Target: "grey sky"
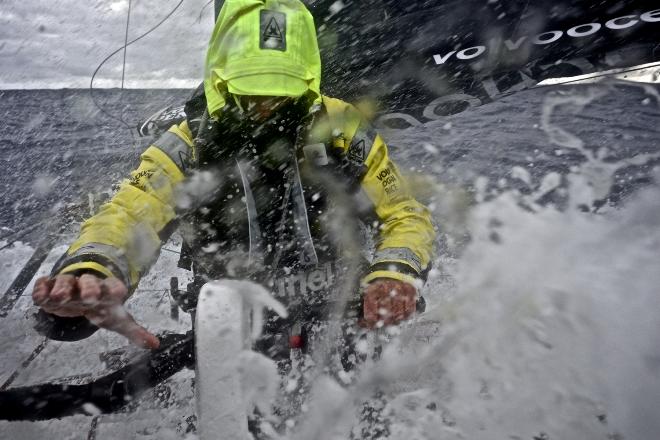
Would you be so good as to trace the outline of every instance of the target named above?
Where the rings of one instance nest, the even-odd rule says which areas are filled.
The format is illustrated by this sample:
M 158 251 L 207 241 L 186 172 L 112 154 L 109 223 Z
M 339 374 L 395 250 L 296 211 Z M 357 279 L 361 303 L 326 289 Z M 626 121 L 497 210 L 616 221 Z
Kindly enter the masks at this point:
M 123 45 L 129 0 L 2 0 L 0 4 L 0 89 L 35 88 L 88 87 L 92 73 L 105 57 Z M 213 27 L 213 4 L 206 6 L 209 0 L 185 0 L 177 12 L 158 29 L 140 41 L 128 47 L 125 87 L 189 87 L 201 81 L 206 46 Z M 129 40 L 137 37 L 155 25 L 173 9 L 181 0 L 132 0 L 129 34 Z M 121 82 L 122 52 L 103 65 L 94 84 L 99 87 L 119 87 Z
M 104 58 L 123 45 L 129 0 L 0 0 L 0 89 L 27 88 L 88 88 L 92 73 Z M 201 81 L 206 47 L 213 25 L 213 4 L 207 4 L 210 0 L 183 0 L 181 7 L 157 30 L 128 48 L 125 86 L 131 88 L 148 87 L 163 88 L 180 87 L 191 88 Z M 136 38 L 159 22 L 178 4 L 180 0 L 132 0 L 129 39 Z M 95 81 L 96 87 L 120 87 L 123 53 L 119 53 L 103 66 Z M 635 79 L 656 83 L 660 77 L 657 67 L 634 73 Z

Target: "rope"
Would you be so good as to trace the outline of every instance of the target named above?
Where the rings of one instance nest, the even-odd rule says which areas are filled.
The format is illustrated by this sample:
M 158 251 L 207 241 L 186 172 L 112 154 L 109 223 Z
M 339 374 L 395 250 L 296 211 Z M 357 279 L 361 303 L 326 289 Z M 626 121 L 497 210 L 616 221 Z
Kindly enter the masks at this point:
M 114 56 L 131 45 L 142 39 L 154 31 L 170 18 L 178 9 L 180 7 L 184 0 L 180 0 L 178 4 L 159 22 L 153 27 L 146 32 L 134 39 L 125 43 L 123 46 L 114 51 L 103 60 L 98 66 L 93 73 L 90 82 L 90 96 L 95 107 L 103 114 L 114 120 L 119 122 L 131 131 L 131 135 L 135 140 L 132 127 L 120 117 L 119 118 L 102 108 L 96 100 L 93 93 L 94 89 L 93 83 L 97 74 L 105 63 Z M 128 26 L 128 20 L 127 22 L 127 28 Z
M 203 17 L 203 14 L 205 10 L 208 6 L 214 2 L 214 0 L 209 0 L 200 11 L 197 21 L 200 24 Z
M 123 55 L 122 76 L 121 89 L 124 90 L 124 84 L 126 64 L 127 48 L 129 29 L 132 0 L 129 0 L 126 25 L 125 34 L 124 51 Z

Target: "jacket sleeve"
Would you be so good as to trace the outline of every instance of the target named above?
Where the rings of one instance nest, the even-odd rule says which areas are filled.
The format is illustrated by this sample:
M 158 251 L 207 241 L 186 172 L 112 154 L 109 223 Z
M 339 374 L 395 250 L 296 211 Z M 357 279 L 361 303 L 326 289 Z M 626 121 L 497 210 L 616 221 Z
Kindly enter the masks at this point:
M 139 167 L 131 173 L 131 177 L 121 183 L 118 191 L 110 201 L 102 206 L 98 213 L 83 223 L 78 237 L 53 269 L 53 273 L 67 273 L 94 272 L 106 277 L 114 276 L 122 279 L 131 290 L 137 286 L 140 278 L 156 259 L 163 240 L 167 239 L 176 216 L 175 211 L 175 188 L 183 179 L 187 166 L 194 154 L 191 137 L 187 124 L 174 125 L 156 140 L 142 155 Z
M 369 271 L 362 281 L 366 283 L 378 278 L 391 278 L 409 282 L 425 278 L 431 263 L 435 237 L 435 232 L 428 208 L 416 200 L 408 184 L 389 155 L 387 146 L 381 137 L 360 114 L 354 107 L 348 106 L 345 111 L 343 133 L 333 139 L 334 146 L 343 148 L 348 159 L 363 170 L 360 182 L 361 188 L 369 198 L 379 222 L 379 228 L 374 256 Z

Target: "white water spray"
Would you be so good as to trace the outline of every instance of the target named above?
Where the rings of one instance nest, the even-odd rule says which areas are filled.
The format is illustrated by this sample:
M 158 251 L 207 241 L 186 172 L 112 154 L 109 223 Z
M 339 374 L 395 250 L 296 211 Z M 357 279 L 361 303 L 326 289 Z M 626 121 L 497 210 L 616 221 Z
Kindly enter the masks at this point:
M 325 439 L 345 438 L 364 400 L 377 390 L 386 392 L 388 403 L 384 412 L 392 439 L 615 439 L 642 440 L 660 437 L 660 423 L 656 415 L 660 399 L 660 349 L 656 341 L 660 330 L 660 273 L 657 269 L 660 245 L 660 191 L 657 186 L 647 188 L 619 209 L 600 214 L 580 212 L 579 205 L 589 206 L 608 195 L 617 170 L 624 166 L 645 163 L 658 154 L 644 154 L 616 162 L 606 162 L 607 149 L 591 152 L 578 137 L 551 122 L 554 108 L 573 105 L 577 112 L 601 94 L 595 92 L 582 96 L 567 95 L 546 100 L 541 125 L 553 143 L 582 152 L 587 162 L 573 170 L 568 179 L 569 206 L 563 211 L 536 203 L 544 195 L 562 185 L 560 174 L 548 173 L 530 195 L 508 190 L 493 198 L 481 197 L 468 216 L 471 241 L 454 265 L 442 269 L 454 282 L 452 291 L 432 277 L 425 292 L 433 306 L 387 348 L 380 362 L 365 364 L 355 382 L 342 391 L 334 391 L 330 400 L 312 400 L 310 416 L 300 428 L 300 433 L 322 432 Z M 420 323 L 441 323 L 441 330 L 428 338 Z M 334 389 L 325 382 L 319 382 L 312 397 Z M 514 173 L 532 182 L 522 167 Z

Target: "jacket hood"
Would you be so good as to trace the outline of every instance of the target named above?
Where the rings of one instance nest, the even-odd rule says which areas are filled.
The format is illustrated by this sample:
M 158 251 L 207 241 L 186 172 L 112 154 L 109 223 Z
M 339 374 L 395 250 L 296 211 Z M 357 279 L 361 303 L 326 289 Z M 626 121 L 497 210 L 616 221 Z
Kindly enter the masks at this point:
M 204 85 L 209 113 L 214 115 L 225 106 L 228 93 L 242 95 L 298 97 L 310 93 L 315 101 L 320 100 L 321 61 L 313 18 L 305 6 L 298 0 L 225 0 L 219 15 L 209 45 L 206 61 Z

